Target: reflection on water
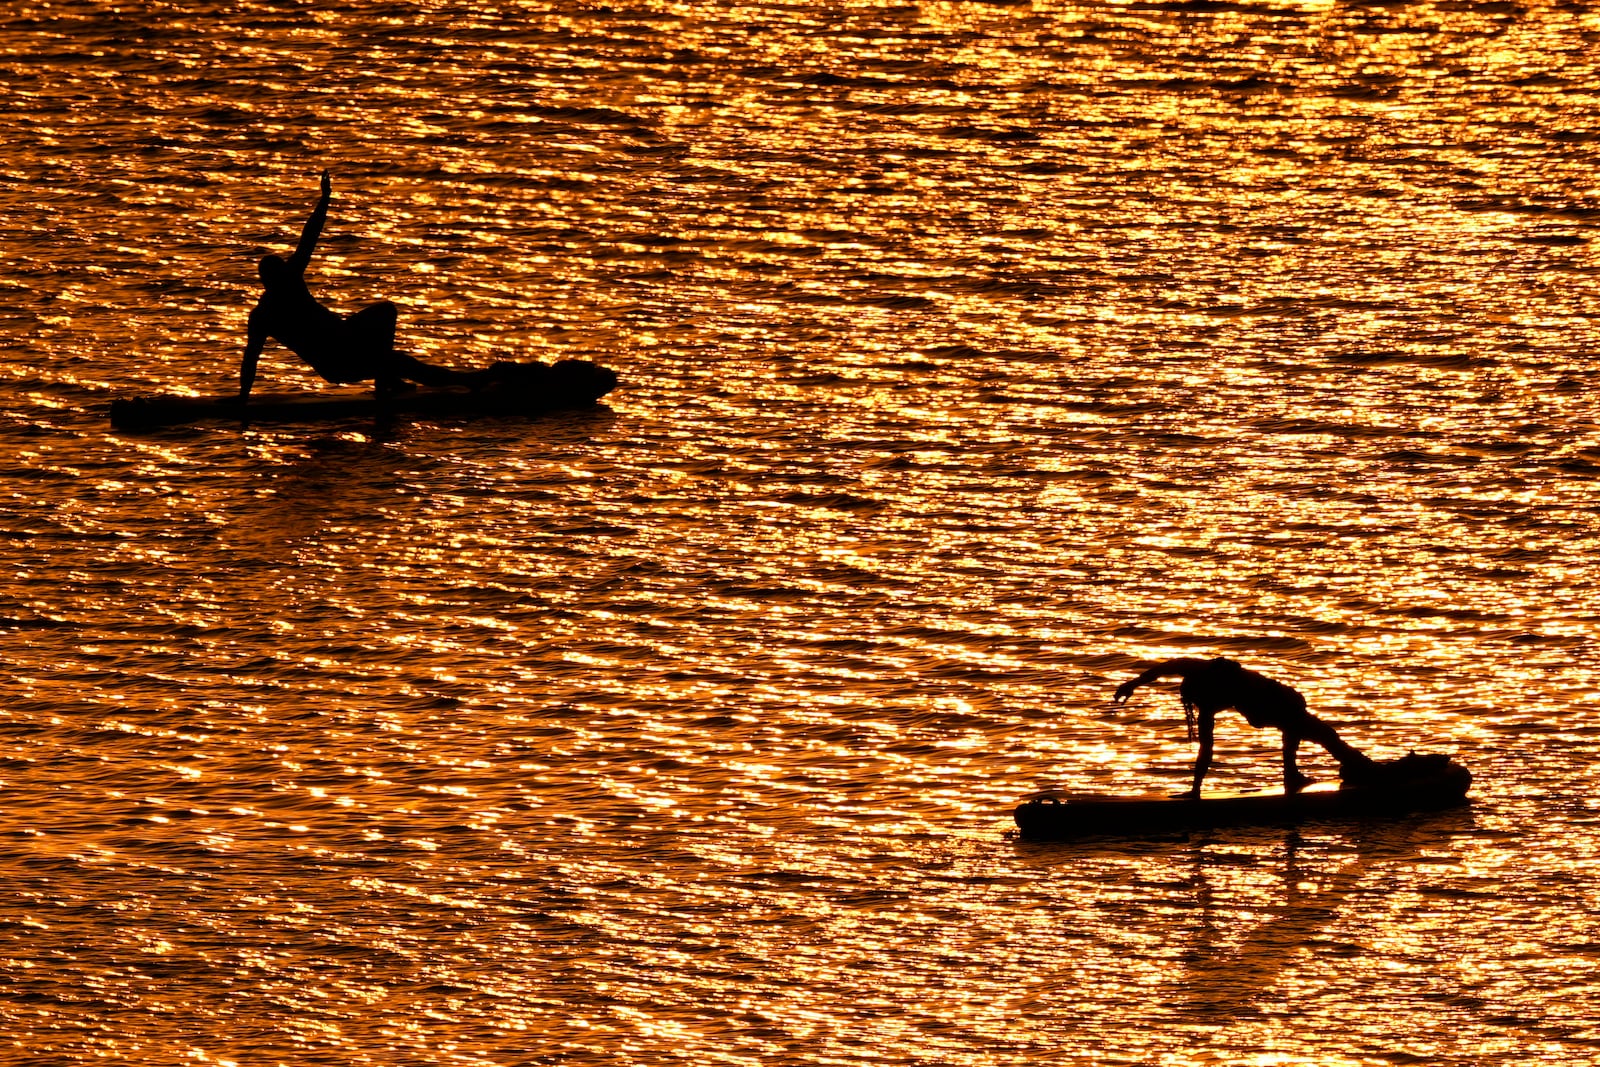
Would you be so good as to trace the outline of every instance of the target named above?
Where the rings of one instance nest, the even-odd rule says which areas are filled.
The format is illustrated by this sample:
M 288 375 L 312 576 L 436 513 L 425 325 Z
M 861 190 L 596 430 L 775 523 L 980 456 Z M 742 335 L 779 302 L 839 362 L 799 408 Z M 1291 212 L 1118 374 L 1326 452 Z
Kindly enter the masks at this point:
M 107 4 L 28 0 L 0 17 L 13 147 L 0 168 L 0 528 L 12 553 L 0 614 L 0 1002 L 10 1062 L 1145 1064 L 1531 1064 L 1595 1059 L 1596 687 L 1585 662 L 1594 638 L 1600 431 L 1590 382 L 1596 16 L 1580 4 L 1298 2 L 579 7 L 557 3 Z M 1476 774 L 1476 808 L 1397 824 L 1048 849 L 1005 839 L 1010 804 L 1038 788 L 1169 792 L 1192 764 L 1175 700 L 1115 709 L 1109 694 L 1141 661 L 1224 654 L 1290 684 L 1364 751 L 1456 751 Z M 542 420 L 111 433 L 104 405 L 122 392 L 231 388 L 261 253 L 289 245 L 321 168 L 335 173 L 334 212 L 310 281 L 335 309 L 395 299 L 408 350 L 446 364 L 577 355 L 623 373 L 608 412 Z M 1271 786 L 1277 740 L 1226 716 L 1218 728 L 1218 786 Z M 262 387 L 315 387 L 281 351 L 267 354 Z
M 1307 843 L 1297 829 L 1284 832 L 1281 854 L 1261 862 L 1254 854 L 1217 854 L 1200 847 L 1194 850 L 1191 885 L 1199 914 L 1191 948 L 1174 992 L 1196 1016 L 1218 1022 L 1266 1014 L 1260 1002 L 1276 993 L 1282 979 L 1293 974 L 1298 956 L 1320 954 L 1341 961 L 1359 954 L 1352 946 L 1329 940 L 1329 927 L 1336 926 L 1345 907 L 1358 901 L 1361 894 L 1382 894 L 1382 878 L 1372 878 L 1374 865 L 1381 860 L 1403 868 L 1416 862 L 1418 842 L 1401 837 L 1416 832 L 1411 828 L 1374 830 L 1363 826 L 1349 842 L 1354 855 L 1329 857 L 1337 864 L 1326 870 L 1305 855 Z M 1290 990 L 1289 996 L 1297 1001 L 1304 990 Z

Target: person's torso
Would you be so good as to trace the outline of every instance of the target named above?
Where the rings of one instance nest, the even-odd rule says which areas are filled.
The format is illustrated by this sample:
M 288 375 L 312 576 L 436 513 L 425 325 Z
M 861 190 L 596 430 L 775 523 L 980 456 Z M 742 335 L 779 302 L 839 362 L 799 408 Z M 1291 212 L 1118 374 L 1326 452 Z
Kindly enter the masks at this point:
M 1229 660 L 1217 660 L 1207 668 L 1186 678 L 1180 688 L 1180 696 L 1198 706 L 1214 711 L 1229 707 L 1236 708 L 1252 727 L 1281 727 L 1306 716 L 1304 697 L 1291 687 L 1244 668 Z
M 302 279 L 298 278 L 275 286 L 264 292 L 250 317 L 252 329 L 270 337 L 303 357 L 312 358 L 335 346 L 342 334 L 343 320 L 341 316 L 321 305 L 312 295 Z

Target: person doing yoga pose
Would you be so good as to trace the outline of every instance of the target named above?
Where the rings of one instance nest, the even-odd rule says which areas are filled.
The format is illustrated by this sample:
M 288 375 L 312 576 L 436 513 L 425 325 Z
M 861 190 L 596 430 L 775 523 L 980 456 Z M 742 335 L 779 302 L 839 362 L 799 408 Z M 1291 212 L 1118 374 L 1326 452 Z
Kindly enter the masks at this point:
M 509 365 L 478 371 L 461 371 L 435 366 L 394 349 L 398 311 L 395 305 L 385 300 L 344 317 L 322 305 L 309 291 L 303 276 L 325 224 L 331 198 L 331 178 L 325 169 L 321 176 L 321 197 L 304 227 L 295 252 L 287 260 L 269 254 L 259 261 L 259 275 L 265 291 L 248 319 L 247 344 L 240 370 L 240 404 L 247 403 L 265 341 L 271 337 L 297 354 L 323 378 L 334 383 L 373 381 L 378 394 L 394 392 L 406 381 L 433 386 L 456 385 L 479 386 L 498 379 Z
M 1296 767 L 1296 754 L 1303 739 L 1321 746 L 1340 763 L 1342 775 L 1347 779 L 1370 770 L 1375 763 L 1340 738 L 1333 728 L 1307 711 L 1305 698 L 1294 689 L 1226 659 L 1175 658 L 1155 666 L 1116 688 L 1114 702 L 1125 703 L 1136 689 L 1168 676 L 1181 677 L 1179 695 L 1185 710 L 1190 739 L 1200 742 L 1191 787 L 1183 796 L 1198 798 L 1203 781 L 1212 761 L 1215 713 L 1230 708 L 1238 710 L 1253 728 L 1272 727 L 1282 732 L 1283 781 L 1286 793 L 1297 793 L 1311 782 Z

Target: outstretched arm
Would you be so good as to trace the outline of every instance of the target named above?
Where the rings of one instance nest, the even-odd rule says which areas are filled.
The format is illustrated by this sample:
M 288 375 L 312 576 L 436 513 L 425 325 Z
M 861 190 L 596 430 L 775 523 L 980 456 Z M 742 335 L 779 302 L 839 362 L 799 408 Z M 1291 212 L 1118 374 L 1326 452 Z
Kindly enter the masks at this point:
M 265 343 L 265 334 L 259 329 L 253 320 L 248 326 L 247 345 L 241 364 L 239 402 L 241 406 L 246 405 L 256 374 L 258 360 Z
M 331 198 L 331 181 L 329 171 L 323 170 L 321 177 L 321 195 L 317 205 L 306 223 L 295 252 L 288 261 L 288 267 L 296 274 L 303 273 L 309 263 L 325 223 Z
M 1114 695 L 1114 702 L 1119 703 L 1126 702 L 1135 690 L 1166 676 L 1173 675 L 1187 677 L 1189 673 L 1205 666 L 1208 661 L 1192 658 L 1176 658 L 1157 665 L 1149 669 L 1136 678 L 1119 685 Z

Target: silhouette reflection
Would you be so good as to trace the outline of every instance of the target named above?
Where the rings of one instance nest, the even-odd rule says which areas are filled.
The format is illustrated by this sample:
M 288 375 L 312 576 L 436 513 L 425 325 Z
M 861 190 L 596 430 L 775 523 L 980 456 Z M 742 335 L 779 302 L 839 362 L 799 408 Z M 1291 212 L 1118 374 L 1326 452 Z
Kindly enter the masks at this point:
M 1325 861 L 1334 854 L 1325 837 L 1309 836 L 1300 828 L 1284 829 L 1276 857 L 1244 857 L 1243 862 L 1256 876 L 1267 875 L 1277 884 L 1256 906 L 1243 902 L 1224 885 L 1227 871 L 1239 872 L 1242 860 L 1238 853 L 1220 852 L 1211 841 L 1191 846 L 1189 885 L 1193 893 L 1195 920 L 1182 956 L 1183 969 L 1167 999 L 1186 1014 L 1221 1023 L 1259 1013 L 1258 1000 L 1272 992 L 1300 957 L 1315 949 L 1334 955 L 1356 955 L 1358 949 L 1326 942 L 1328 929 L 1349 917 L 1357 899 L 1383 891 L 1383 872 L 1394 865 L 1410 863 L 1443 835 L 1470 826 L 1471 811 L 1445 812 L 1402 823 L 1360 827 L 1346 838 L 1350 858 L 1332 867 Z M 1264 906 L 1271 916 L 1252 924 L 1239 922 L 1240 912 L 1258 913 Z

